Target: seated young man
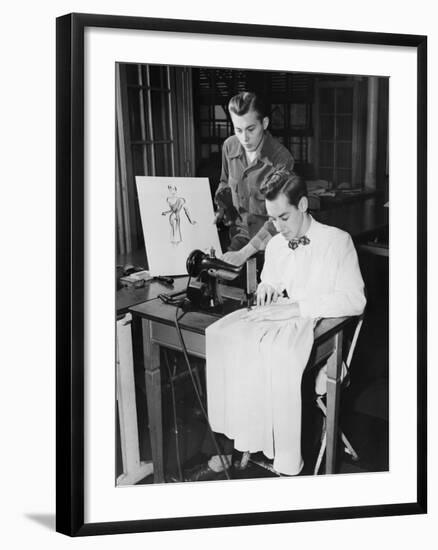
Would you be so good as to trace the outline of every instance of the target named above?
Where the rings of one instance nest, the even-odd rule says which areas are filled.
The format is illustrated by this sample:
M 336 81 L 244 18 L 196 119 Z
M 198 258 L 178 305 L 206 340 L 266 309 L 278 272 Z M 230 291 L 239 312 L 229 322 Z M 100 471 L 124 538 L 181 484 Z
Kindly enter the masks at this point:
M 301 379 L 312 349 L 314 324 L 318 318 L 361 315 L 365 306 L 364 285 L 355 248 L 349 234 L 337 228 L 318 223 L 307 211 L 308 205 L 305 183 L 299 176 L 282 168 L 273 172 L 262 185 L 261 190 L 265 198 L 267 212 L 278 232 L 266 246 L 265 261 L 257 294 L 257 306 L 250 311 L 239 310 L 221 319 L 209 327 L 206 334 L 206 368 L 208 413 L 212 430 L 227 437 L 222 447 L 223 457 L 214 456 L 204 465 L 190 473 L 186 480 L 223 479 L 225 467 L 229 467 L 233 445 L 238 451 L 263 452 L 267 458 L 273 459 L 273 467 L 277 472 L 288 475 L 298 475 L 303 465 L 301 454 Z

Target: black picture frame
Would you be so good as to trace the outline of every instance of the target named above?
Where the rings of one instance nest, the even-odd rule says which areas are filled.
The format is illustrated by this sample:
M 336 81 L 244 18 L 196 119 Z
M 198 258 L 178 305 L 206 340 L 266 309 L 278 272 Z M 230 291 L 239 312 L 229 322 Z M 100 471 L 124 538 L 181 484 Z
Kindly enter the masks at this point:
M 56 411 L 57 415 L 57 467 L 56 530 L 70 536 L 77 536 L 264 524 L 427 513 L 427 420 L 426 416 L 427 386 L 426 360 L 427 248 L 427 181 L 427 37 L 423 36 L 214 22 L 117 16 L 73 13 L 57 18 L 56 68 L 57 104 L 57 148 L 56 152 L 57 172 L 57 331 L 56 335 L 57 351 Z M 170 518 L 98 523 L 84 523 L 84 383 L 84 92 L 84 31 L 86 27 L 146 30 L 199 34 L 208 34 L 391 46 L 415 48 L 417 55 L 417 261 L 418 286 L 417 291 L 418 314 L 417 321 L 417 410 L 418 414 L 417 447 L 417 496 L 415 502 L 395 504 L 225 515 Z

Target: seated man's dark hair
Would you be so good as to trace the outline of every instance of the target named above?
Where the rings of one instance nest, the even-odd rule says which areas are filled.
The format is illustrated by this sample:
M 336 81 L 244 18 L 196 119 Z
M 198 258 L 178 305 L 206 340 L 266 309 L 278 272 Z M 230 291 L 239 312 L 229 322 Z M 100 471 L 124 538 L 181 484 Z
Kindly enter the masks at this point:
M 270 173 L 260 187 L 260 192 L 264 195 L 266 200 L 275 200 L 280 193 L 282 193 L 286 195 L 290 204 L 297 206 L 301 198 L 307 196 L 307 189 L 305 180 L 294 172 L 290 171 L 283 167 L 279 167 Z
M 228 109 L 230 113 L 233 113 L 239 116 L 243 116 L 251 110 L 256 112 L 261 121 L 266 115 L 266 108 L 263 102 L 255 93 L 251 92 L 242 92 L 230 98 L 228 105 Z

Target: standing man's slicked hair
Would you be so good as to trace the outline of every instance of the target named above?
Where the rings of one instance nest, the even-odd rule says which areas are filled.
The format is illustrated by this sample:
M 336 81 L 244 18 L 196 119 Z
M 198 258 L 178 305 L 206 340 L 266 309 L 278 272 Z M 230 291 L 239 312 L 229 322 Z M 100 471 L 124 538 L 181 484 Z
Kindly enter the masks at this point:
M 287 196 L 288 200 L 291 205 L 297 206 L 302 197 L 307 197 L 307 189 L 305 181 L 301 176 L 282 167 L 281 167 L 274 170 L 261 185 L 260 191 L 264 196 L 266 200 L 274 200 L 281 193 Z
M 229 112 L 234 114 L 238 116 L 244 116 L 247 112 L 252 111 L 256 112 L 261 121 L 266 116 L 266 108 L 263 102 L 255 93 L 251 92 L 241 92 L 231 98 L 228 104 L 228 108 Z

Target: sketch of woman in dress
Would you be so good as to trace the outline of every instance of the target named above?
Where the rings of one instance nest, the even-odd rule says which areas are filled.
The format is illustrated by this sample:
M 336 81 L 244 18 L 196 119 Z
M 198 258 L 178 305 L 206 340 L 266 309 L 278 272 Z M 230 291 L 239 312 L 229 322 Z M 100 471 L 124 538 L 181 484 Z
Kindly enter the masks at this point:
M 168 185 L 169 195 L 166 200 L 169 206 L 169 210 L 164 211 L 160 214 L 163 216 L 169 214 L 169 221 L 171 229 L 171 235 L 170 242 L 176 245 L 182 242 L 181 229 L 181 222 L 180 211 L 183 209 L 189 222 L 193 225 L 195 225 L 196 221 L 191 219 L 187 206 L 185 206 L 186 200 L 185 198 L 177 196 L 177 187 L 174 185 Z

